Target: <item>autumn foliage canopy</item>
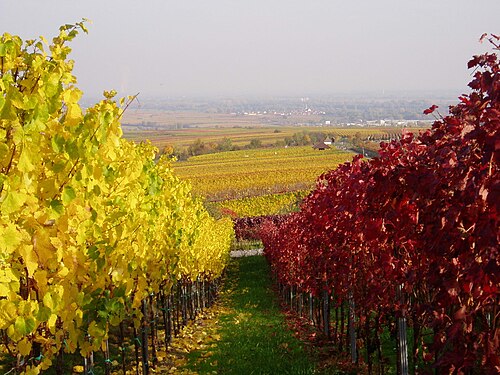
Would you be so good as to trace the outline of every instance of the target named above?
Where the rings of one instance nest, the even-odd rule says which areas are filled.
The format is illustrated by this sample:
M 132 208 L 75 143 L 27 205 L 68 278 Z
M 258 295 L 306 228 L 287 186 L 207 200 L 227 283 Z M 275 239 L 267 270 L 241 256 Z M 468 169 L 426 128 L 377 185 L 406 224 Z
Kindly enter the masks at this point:
M 431 129 L 416 136 L 405 132 L 401 140 L 382 144 L 379 157 L 366 161 L 359 156 L 320 177 L 315 190 L 306 198 L 299 213 L 293 214 L 283 223 L 264 223 L 261 232 L 267 257 L 282 283 L 299 286 L 303 290 L 317 294 L 326 289 L 337 303 L 341 303 L 353 294 L 359 321 L 369 316 L 385 321 L 398 314 L 406 314 L 417 338 L 413 355 L 440 373 L 465 373 L 473 369 L 492 374 L 500 372 L 499 349 L 500 332 L 499 285 L 500 272 L 498 248 L 499 231 L 500 181 L 498 170 L 500 155 L 500 77 L 498 55 L 499 37 L 492 35 L 489 39 L 495 51 L 474 57 L 467 66 L 474 70 L 470 93 L 459 96 L 459 103 L 451 107 L 448 117 L 441 117 L 435 105 L 424 111 L 437 117 Z M 406 296 L 404 304 L 395 297 L 396 286 L 402 286 Z M 431 332 L 432 339 L 424 338 L 423 332 Z

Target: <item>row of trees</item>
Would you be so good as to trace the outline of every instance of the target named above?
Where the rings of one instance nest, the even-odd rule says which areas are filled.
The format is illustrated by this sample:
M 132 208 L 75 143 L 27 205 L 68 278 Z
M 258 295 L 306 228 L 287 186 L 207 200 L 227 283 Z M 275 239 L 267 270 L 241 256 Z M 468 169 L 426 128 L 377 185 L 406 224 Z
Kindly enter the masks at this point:
M 320 177 L 316 188 L 305 200 L 299 213 L 291 214 L 284 223 L 267 223 L 262 226 L 261 236 L 265 245 L 265 253 L 280 282 L 298 292 L 302 291 L 320 297 L 325 293 L 334 306 L 348 306 L 355 317 L 352 334 L 357 332 L 358 336 L 350 345 L 364 345 L 368 359 L 375 350 L 372 342 L 381 342 L 380 337 L 398 318 L 398 335 L 405 335 L 404 324 L 409 323 L 412 335 L 411 360 L 414 371 L 434 370 L 440 373 L 484 373 L 497 374 L 500 370 L 499 350 L 500 330 L 500 259 L 498 251 L 499 228 L 500 180 L 498 169 L 500 158 L 499 130 L 500 126 L 500 71 L 496 52 L 474 57 L 467 65 L 475 70 L 471 94 L 460 96 L 460 103 L 450 108 L 450 115 L 437 119 L 432 128 L 416 137 L 405 132 L 401 140 L 382 145 L 379 157 L 366 161 L 359 157 Z M 498 51 L 498 37 L 492 36 L 490 40 Z M 426 110 L 426 114 L 436 113 L 436 105 Z M 400 357 L 404 359 L 404 347 L 400 347 Z
M 226 137 L 217 142 L 205 142 L 200 139 L 198 139 L 192 144 L 186 147 L 180 147 L 168 145 L 164 147 L 162 153 L 170 157 L 174 157 L 178 160 L 186 160 L 190 157 L 200 155 L 220 152 L 233 151 L 244 149 L 254 149 L 262 147 L 262 141 L 256 138 L 251 140 L 247 145 L 243 146 L 234 145 L 232 139 Z

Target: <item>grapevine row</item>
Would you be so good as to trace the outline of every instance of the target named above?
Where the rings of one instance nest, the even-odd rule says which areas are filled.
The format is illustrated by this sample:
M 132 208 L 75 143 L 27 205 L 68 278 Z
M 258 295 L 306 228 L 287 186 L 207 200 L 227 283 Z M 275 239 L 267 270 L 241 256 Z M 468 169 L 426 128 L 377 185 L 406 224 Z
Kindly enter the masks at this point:
M 323 324 L 327 325 L 325 333 L 332 335 L 341 343 L 350 342 L 353 362 L 363 346 L 366 362 L 371 370 L 373 355 L 378 352 L 378 362 L 383 368 L 384 360 L 381 354 L 381 335 L 386 331 L 399 335 L 398 343 L 404 343 L 407 323 L 412 333 L 409 363 L 413 372 L 474 373 L 497 374 L 500 370 L 499 349 L 500 327 L 500 259 L 498 251 L 499 227 L 498 221 L 500 178 L 498 172 L 500 157 L 499 133 L 500 125 L 500 72 L 496 52 L 473 57 L 469 64 L 475 71 L 470 94 L 461 96 L 459 104 L 451 107 L 449 116 L 437 118 L 432 128 L 416 137 L 409 133 L 404 134 L 401 140 L 382 145 L 379 157 L 368 161 L 358 157 L 321 176 L 314 191 L 305 199 L 300 212 L 290 214 L 285 223 L 264 223 L 261 232 L 266 254 L 279 281 L 289 294 L 321 299 L 324 306 Z M 334 321 L 334 334 L 329 327 L 331 309 L 350 317 L 349 339 L 345 340 L 344 322 Z M 399 347 L 400 371 L 409 364 L 403 347 Z M 498 37 L 492 36 L 491 41 L 498 50 Z M 424 113 L 437 113 L 435 105 Z
M 19 37 L 5 34 L 0 39 L 0 324 L 3 348 L 16 360 L 16 370 L 32 375 L 51 366 L 53 360 L 61 354 L 78 352 L 85 358 L 106 345 L 111 327 L 118 327 L 127 316 L 137 328 L 144 324 L 146 302 L 153 296 L 169 295 L 179 282 L 185 285 L 216 280 L 221 274 L 227 261 L 233 231 L 230 219 L 215 221 L 205 210 L 201 201 L 192 196 L 190 186 L 174 175 L 169 160 L 155 158 L 156 149 L 147 143 L 138 145 L 122 139 L 120 120 L 127 102 L 122 99 L 119 106 L 113 99 L 115 92 L 105 92 L 105 99 L 84 111 L 79 104 L 82 93 L 76 86 L 76 79 L 72 74 L 73 62 L 67 58 L 71 50 L 67 45 L 86 25 L 80 24 L 61 26 L 59 35 L 50 43 L 44 39 L 23 42 Z
M 270 215 L 285 214 L 290 212 L 297 211 L 300 202 L 309 193 L 306 191 L 297 191 L 280 194 L 264 195 L 217 202 L 206 202 L 205 204 L 208 210 L 218 215 L 227 215 L 233 217 L 250 217 Z

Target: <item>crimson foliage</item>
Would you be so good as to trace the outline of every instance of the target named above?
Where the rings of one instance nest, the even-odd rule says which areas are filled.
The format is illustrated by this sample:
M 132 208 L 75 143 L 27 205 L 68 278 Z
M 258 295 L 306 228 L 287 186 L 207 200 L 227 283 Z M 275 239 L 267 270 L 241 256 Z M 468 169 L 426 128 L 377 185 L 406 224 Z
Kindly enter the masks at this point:
M 279 223 L 285 221 L 288 215 L 266 215 L 268 216 L 245 217 L 242 218 L 234 217 L 233 220 L 235 236 L 238 241 L 247 240 L 260 240 L 260 236 L 261 226 L 264 222 L 268 222 Z
M 382 145 L 379 157 L 366 161 L 359 156 L 320 177 L 315 190 L 305 199 L 300 212 L 291 215 L 282 223 L 265 222 L 261 228 L 261 236 L 265 246 L 265 253 L 281 283 L 297 286 L 316 295 L 326 289 L 338 303 L 346 301 L 350 292 L 354 297 L 359 322 L 375 314 L 383 322 L 398 314 L 405 314 L 414 328 L 416 345 L 413 355 L 443 373 L 463 373 L 480 369 L 482 373 L 499 373 L 500 309 L 498 238 L 499 234 L 500 179 L 498 169 L 500 154 L 500 78 L 498 57 L 495 52 L 473 57 L 468 66 L 476 70 L 470 83 L 471 93 L 461 96 L 457 105 L 451 107 L 449 116 L 436 120 L 431 129 L 415 137 L 410 133 L 404 133 L 401 140 Z M 397 285 L 402 285 L 406 295 L 406 303 L 395 297 Z M 490 40 L 498 51 L 499 38 L 493 35 Z M 423 339 L 423 332 L 432 332 L 432 342 Z M 424 112 L 433 113 L 437 107 L 433 106 Z

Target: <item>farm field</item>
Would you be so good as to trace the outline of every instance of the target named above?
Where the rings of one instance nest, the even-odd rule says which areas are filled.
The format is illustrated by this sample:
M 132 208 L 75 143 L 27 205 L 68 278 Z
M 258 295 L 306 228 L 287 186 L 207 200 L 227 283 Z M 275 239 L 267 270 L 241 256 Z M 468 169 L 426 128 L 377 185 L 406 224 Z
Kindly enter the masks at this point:
M 310 189 L 319 175 L 352 158 L 354 154 L 350 152 L 333 149 L 318 151 L 309 146 L 299 147 L 248 150 L 244 150 L 202 155 L 190 158 L 187 162 L 174 162 L 174 169 L 178 176 L 191 181 L 194 193 L 204 196 L 210 201 L 217 201 Z
M 321 123 L 321 119 L 314 116 L 293 116 L 285 121 L 258 116 L 252 116 L 217 114 L 198 113 L 168 112 L 153 111 L 149 112 L 131 113 L 125 112 L 123 123 L 124 137 L 135 142 L 149 140 L 161 150 L 167 146 L 182 147 L 187 147 L 198 140 L 208 143 L 216 143 L 226 138 L 231 139 L 233 145 L 239 147 L 247 146 L 252 140 L 260 140 L 263 146 L 273 145 L 278 141 L 283 141 L 285 137 L 289 137 L 298 132 L 321 132 L 336 137 L 353 137 L 357 134 L 365 139 L 371 136 L 380 139 L 388 138 L 392 134 L 400 134 L 402 129 L 395 127 L 357 127 L 347 128 L 331 126 L 320 126 L 312 124 Z M 418 132 L 418 128 L 411 129 Z

